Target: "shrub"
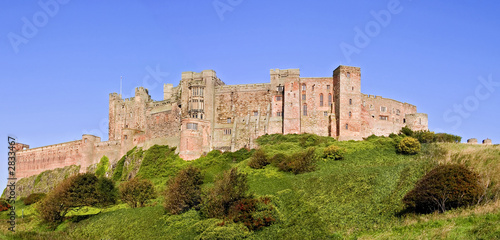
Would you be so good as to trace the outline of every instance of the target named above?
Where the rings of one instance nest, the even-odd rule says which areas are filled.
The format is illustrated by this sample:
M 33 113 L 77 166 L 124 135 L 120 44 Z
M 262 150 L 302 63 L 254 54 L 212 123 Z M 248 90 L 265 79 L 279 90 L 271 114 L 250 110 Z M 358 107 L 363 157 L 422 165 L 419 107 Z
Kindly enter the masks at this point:
M 438 133 L 436 134 L 435 135 L 435 141 L 438 142 L 443 142 L 456 143 L 460 143 L 462 138 L 462 137 L 455 135 L 444 133 Z
M 295 174 L 310 172 L 315 170 L 315 163 L 317 159 L 315 152 L 315 148 L 309 148 L 305 150 L 294 154 L 290 157 L 283 161 L 278 164 L 278 168 L 282 171 L 291 172 Z
M 201 209 L 204 216 L 212 218 L 220 218 L 228 215 L 229 208 L 236 202 L 241 199 L 246 198 L 246 192 L 248 189 L 247 179 L 246 175 L 238 172 L 237 168 L 233 168 L 226 171 L 221 175 L 218 178 L 214 183 L 214 186 L 211 188 L 203 199 L 203 205 Z
M 122 201 L 126 203 L 133 208 L 139 207 L 143 207 L 147 201 L 156 197 L 156 195 L 153 183 L 149 180 L 136 177 L 128 181 L 121 184 L 120 187 L 120 196 Z
M 400 131 L 400 134 L 402 134 L 406 136 L 410 136 L 409 137 L 413 136 L 413 130 L 412 130 L 408 127 L 407 126 L 403 127 Z
M 412 137 L 404 137 L 397 145 L 397 150 L 399 153 L 412 155 L 413 154 L 417 154 L 419 151 L 420 153 L 421 147 L 420 142 L 416 139 Z
M 343 159 L 345 152 L 346 152 L 344 148 L 339 147 L 335 145 L 331 145 L 324 149 L 323 159 L 324 158 L 326 158 L 328 160 L 339 160 Z
M 196 207 L 201 201 L 201 186 L 203 183 L 203 178 L 201 173 L 199 169 L 194 167 L 189 166 L 178 173 L 175 178 L 171 179 L 169 182 L 165 192 L 165 199 L 164 206 L 167 211 L 172 214 L 179 214 L 193 207 Z
M 118 198 L 118 190 L 115 186 L 114 181 L 109 178 L 104 177 L 100 177 L 98 180 L 96 187 L 97 192 L 98 196 L 98 201 L 96 205 L 96 206 L 105 207 L 115 204 Z
M 38 202 L 43 199 L 47 195 L 44 193 L 33 193 L 31 194 L 23 200 L 23 203 L 26 205 L 30 205 L 34 203 Z
M 261 198 L 257 199 L 242 199 L 234 203 L 230 209 L 229 214 L 229 218 L 236 223 L 243 223 L 249 230 L 253 231 L 261 229 L 263 227 L 269 226 L 276 221 L 274 214 L 274 208 L 271 206 L 269 198 Z
M 473 205 L 479 202 L 485 190 L 481 186 L 479 176 L 462 165 L 453 164 L 451 165 L 441 165 L 433 169 L 418 181 L 413 189 L 404 196 L 403 201 L 408 208 L 420 213 L 428 213 L 438 210 L 441 212 L 454 208 Z
M 420 143 L 431 143 L 435 141 L 434 138 L 434 132 L 426 131 L 418 131 L 420 132 L 416 132 L 417 137 Z
M 248 164 L 251 168 L 258 169 L 259 169 L 263 168 L 269 164 L 270 164 L 270 158 L 269 160 L 266 154 L 263 149 L 257 149 L 251 158 Z
M 72 176 L 66 179 L 57 186 L 37 205 L 37 209 L 39 212 L 42 219 L 47 222 L 54 223 L 62 221 L 67 213 L 72 209 L 77 211 L 84 206 L 106 206 L 114 203 L 117 199 L 112 197 L 112 193 L 114 190 L 114 185 L 112 181 L 103 177 L 99 179 L 92 173 L 85 173 Z
M 284 154 L 282 153 L 278 153 L 274 155 L 270 160 L 273 165 L 277 167 L 281 162 L 287 161 L 288 157 Z
M 1 201 L 0 199 L 0 212 L 8 210 L 11 206 L 11 205 L 7 203 L 7 201 L 2 199 Z

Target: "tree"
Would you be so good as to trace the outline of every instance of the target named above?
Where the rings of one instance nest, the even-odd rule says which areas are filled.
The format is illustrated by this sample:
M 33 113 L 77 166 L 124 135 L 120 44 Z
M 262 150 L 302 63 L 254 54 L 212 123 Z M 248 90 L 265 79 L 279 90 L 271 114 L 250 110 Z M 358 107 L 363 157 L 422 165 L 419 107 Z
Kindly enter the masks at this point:
M 120 196 L 123 202 L 126 202 L 130 207 L 134 208 L 139 207 L 143 207 L 147 201 L 156 197 L 156 195 L 153 183 L 149 180 L 136 177 L 128 181 L 121 184 L 120 187 Z
M 412 155 L 417 153 L 420 152 L 421 148 L 420 142 L 416 139 L 412 137 L 404 137 L 397 145 L 396 147 L 398 152 L 404 154 Z
M 478 203 L 484 194 L 484 189 L 480 183 L 480 179 L 479 175 L 471 171 L 462 165 L 454 164 L 449 165 L 441 165 L 433 169 L 418 181 L 413 189 L 404 196 L 403 201 L 409 209 L 422 213 L 428 213 L 438 210 L 441 212 L 454 208 L 473 205 Z
M 248 187 L 246 175 L 238 172 L 237 168 L 233 168 L 226 171 L 215 181 L 214 186 L 210 189 L 206 195 L 203 200 L 202 212 L 205 216 L 218 218 L 229 215 L 227 214 L 232 205 L 236 202 L 247 197 L 246 192 L 248 189 Z
M 54 223 L 61 222 L 69 211 L 72 210 L 77 211 L 83 207 L 88 206 L 107 206 L 116 202 L 116 194 L 114 199 L 112 193 L 116 191 L 112 181 L 104 177 L 99 179 L 92 173 L 81 174 L 75 175 L 66 179 L 53 189 L 40 203 L 37 207 L 38 210 L 42 219 L 48 222 Z
M 167 211 L 172 214 L 179 214 L 191 208 L 199 205 L 201 201 L 201 185 L 203 184 L 203 180 L 202 175 L 199 169 L 195 167 L 189 166 L 178 173 L 168 184 L 165 193 L 165 199 L 164 206 Z

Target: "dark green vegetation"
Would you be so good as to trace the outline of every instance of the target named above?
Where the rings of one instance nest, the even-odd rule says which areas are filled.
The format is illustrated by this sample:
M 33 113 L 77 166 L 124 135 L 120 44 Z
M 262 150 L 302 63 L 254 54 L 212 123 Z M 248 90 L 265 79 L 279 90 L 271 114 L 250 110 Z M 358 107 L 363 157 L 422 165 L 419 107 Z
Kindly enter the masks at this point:
M 199 205 L 201 201 L 201 186 L 203 183 L 203 179 L 201 173 L 199 169 L 191 166 L 189 166 L 178 173 L 176 177 L 171 179 L 168 184 L 164 194 L 165 199 L 164 202 L 164 206 L 167 211 L 172 214 L 179 214 L 183 212 Z
M 486 190 L 481 186 L 481 180 L 479 176 L 462 165 L 454 164 L 448 165 L 440 165 L 429 172 L 415 184 L 415 188 L 405 195 L 403 202 L 416 211 L 422 213 L 430 213 L 438 210 L 441 212 L 455 208 L 474 205 L 480 202 Z
M 217 239 L 340 239 L 344 238 L 379 239 L 444 239 L 500 239 L 500 146 L 489 147 L 450 143 L 422 143 L 420 154 L 412 155 L 397 154 L 396 147 L 403 136 L 383 137 L 370 137 L 364 141 L 352 141 L 338 142 L 330 138 L 303 134 L 299 135 L 271 135 L 263 136 L 257 140 L 270 163 L 256 170 L 248 165 L 255 150 L 242 149 L 234 153 L 210 152 L 205 156 L 191 162 L 177 161 L 178 157 L 168 147 L 158 146 L 146 151 L 135 149 L 124 157 L 118 183 L 122 185 L 135 174 L 152 181 L 157 191 L 162 193 L 167 187 L 167 182 L 174 182 L 180 171 L 190 166 L 199 168 L 203 181 L 201 187 L 202 199 L 224 188 L 219 182 L 234 183 L 233 195 L 238 201 L 227 201 L 225 197 L 214 197 L 212 201 L 229 202 L 231 206 L 217 209 L 224 214 L 211 219 L 200 205 L 201 210 L 185 208 L 180 214 L 165 213 L 163 194 L 147 203 L 141 208 L 130 208 L 123 202 L 105 209 L 89 208 L 68 214 L 68 218 L 60 224 L 55 231 L 47 229 L 46 225 L 39 220 L 39 214 L 34 211 L 35 204 L 26 207 L 21 200 L 15 203 L 19 213 L 24 208 L 25 218 L 19 221 L 18 233 L 5 235 L 7 239 Z M 413 189 L 419 180 L 438 165 L 451 163 L 460 164 L 478 173 L 482 180 L 481 184 L 486 189 L 483 203 L 474 207 L 453 209 L 441 214 L 436 213 L 423 215 L 405 212 L 404 196 Z M 277 163 L 286 162 L 290 156 L 309 152 L 315 156 L 313 163 L 314 170 L 297 174 L 280 170 Z M 332 145 L 344 149 L 343 159 L 338 161 L 325 157 L 325 149 Z M 112 170 L 113 176 L 118 176 L 119 162 Z M 148 163 L 144 169 L 140 163 L 144 163 L 149 153 Z M 6 219 L 5 213 L 1 213 L 0 218 Z M 0 229 L 7 229 L 4 222 Z M 233 168 L 239 169 L 231 174 Z M 231 192 L 227 189 L 221 192 Z

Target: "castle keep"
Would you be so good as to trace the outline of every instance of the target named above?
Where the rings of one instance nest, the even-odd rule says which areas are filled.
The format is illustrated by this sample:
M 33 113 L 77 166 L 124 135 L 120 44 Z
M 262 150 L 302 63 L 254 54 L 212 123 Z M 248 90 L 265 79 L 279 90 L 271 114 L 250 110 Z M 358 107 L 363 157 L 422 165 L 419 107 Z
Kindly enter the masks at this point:
M 339 66 L 330 77 L 309 78 L 300 77 L 300 69 L 270 70 L 270 83 L 259 84 L 227 85 L 217 77 L 214 70 L 205 70 L 200 73 L 190 72 L 183 72 L 179 86 L 174 87 L 170 84 L 164 84 L 164 98 L 161 102 L 152 100 L 147 90 L 141 87 L 136 89 L 134 98 L 124 99 L 117 93 L 110 93 L 109 104 L 109 140 L 104 142 L 97 136 L 85 135 L 80 140 L 30 149 L 28 145 L 17 144 L 17 177 L 21 178 L 41 173 L 46 170 L 75 164 L 80 165 L 82 173 L 90 166 L 99 162 L 100 158 L 106 154 L 112 165 L 135 146 L 147 148 L 155 144 L 177 146 L 180 157 L 186 160 L 192 160 L 212 150 L 234 151 L 244 147 L 251 148 L 256 147 L 255 138 L 265 134 L 275 134 L 311 133 L 323 136 L 330 136 L 340 140 L 358 140 L 371 135 L 387 135 L 398 132 L 402 127 L 407 126 L 414 130 L 428 130 L 427 114 L 417 113 L 416 106 L 377 96 L 365 95 L 360 92 L 361 78 L 360 67 Z

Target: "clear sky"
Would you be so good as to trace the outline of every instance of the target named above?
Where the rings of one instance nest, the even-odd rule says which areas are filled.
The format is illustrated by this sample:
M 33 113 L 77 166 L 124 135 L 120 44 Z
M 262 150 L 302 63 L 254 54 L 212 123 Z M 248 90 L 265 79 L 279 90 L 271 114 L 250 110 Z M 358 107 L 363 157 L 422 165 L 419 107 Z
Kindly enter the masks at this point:
M 480 141 L 490 137 L 494 143 L 500 143 L 500 130 L 498 126 L 500 97 L 500 18 L 498 1 L 427 1 L 420 0 L 348 1 L 301 1 L 225 0 L 111 1 L 42 0 L 38 1 L 0 1 L 0 78 L 2 89 L 0 108 L 0 135 L 4 139 L 0 149 L 0 186 L 5 186 L 7 163 L 7 138 L 9 134 L 17 137 L 19 141 L 36 147 L 80 139 L 83 133 L 92 133 L 107 141 L 108 93 L 120 92 L 120 77 L 123 76 L 122 95 L 130 98 L 136 86 L 146 86 L 154 100 L 162 100 L 162 83 L 178 84 L 183 71 L 199 71 L 212 68 L 226 84 L 262 83 L 269 82 L 269 69 L 300 68 L 302 77 L 317 77 L 332 76 L 332 72 L 339 64 L 361 67 L 362 77 L 361 85 L 363 93 L 391 98 L 416 105 L 419 112 L 428 113 L 430 130 L 461 135 L 463 139 L 476 138 Z

